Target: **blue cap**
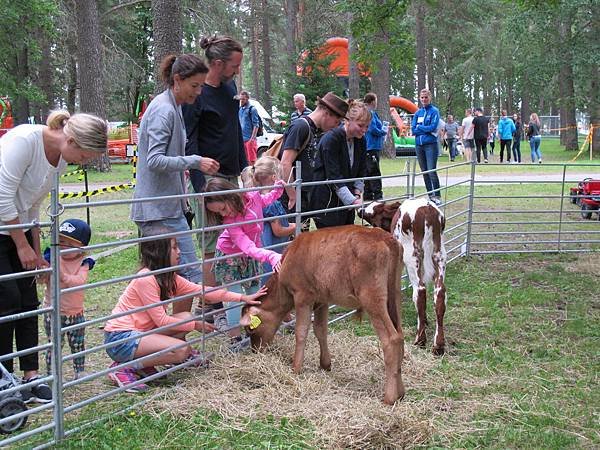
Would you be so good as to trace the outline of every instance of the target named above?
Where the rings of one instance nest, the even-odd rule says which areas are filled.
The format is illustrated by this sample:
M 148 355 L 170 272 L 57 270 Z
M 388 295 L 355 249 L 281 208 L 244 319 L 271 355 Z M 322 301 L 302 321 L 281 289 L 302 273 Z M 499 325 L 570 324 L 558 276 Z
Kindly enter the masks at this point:
M 59 231 L 60 235 L 74 240 L 78 242 L 83 246 L 88 246 L 91 236 L 91 229 L 88 224 L 84 221 L 79 219 L 67 219 L 60 224 Z

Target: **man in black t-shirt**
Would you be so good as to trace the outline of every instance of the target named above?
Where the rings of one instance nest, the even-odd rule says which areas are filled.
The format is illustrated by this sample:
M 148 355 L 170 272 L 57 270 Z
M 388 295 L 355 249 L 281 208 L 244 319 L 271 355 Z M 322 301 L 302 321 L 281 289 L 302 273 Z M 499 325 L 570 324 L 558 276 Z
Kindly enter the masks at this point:
M 476 146 L 476 152 L 477 162 L 480 163 L 481 161 L 481 150 L 483 150 L 484 158 L 484 163 L 488 163 L 487 143 L 489 135 L 489 118 L 483 115 L 483 111 L 482 108 L 475 108 L 475 117 L 473 120 L 474 134 L 474 138 Z
M 225 36 L 216 36 L 208 38 L 204 37 L 199 46 L 204 49 L 209 68 L 202 91 L 193 105 L 186 105 L 182 108 L 187 134 L 186 155 L 197 155 L 210 157 L 218 161 L 220 165 L 217 176 L 224 178 L 237 185 L 240 173 L 248 164 L 244 148 L 241 127 L 238 119 L 239 101 L 234 78 L 239 72 L 243 55 L 241 44 L 233 39 Z M 218 236 L 221 231 L 209 231 L 197 236 L 205 260 L 211 260 L 214 256 Z M 202 193 L 207 180 L 211 178 L 196 170 L 190 170 L 191 192 Z M 212 225 L 204 222 L 206 214 L 199 209 L 199 202 L 195 200 L 190 202 L 194 216 L 194 228 L 201 228 Z M 203 263 L 203 285 L 216 286 L 215 274 L 212 269 L 213 261 Z M 227 325 L 224 313 L 215 315 L 215 323 L 220 330 Z M 216 304 L 216 308 L 222 308 L 222 304 Z
M 348 103 L 330 91 L 322 98 L 317 97 L 317 108 L 307 116 L 299 118 L 293 122 L 285 133 L 281 160 L 282 176 L 284 181 L 291 183 L 296 180 L 295 165 L 297 161 L 301 161 L 301 178 L 303 182 L 312 181 L 312 173 L 315 163 L 318 142 L 323 133 L 337 126 L 345 116 L 348 110 Z M 289 187 L 281 200 L 282 204 L 290 211 L 295 211 L 296 193 L 294 187 Z M 303 190 L 301 205 L 302 212 L 308 210 L 308 190 Z

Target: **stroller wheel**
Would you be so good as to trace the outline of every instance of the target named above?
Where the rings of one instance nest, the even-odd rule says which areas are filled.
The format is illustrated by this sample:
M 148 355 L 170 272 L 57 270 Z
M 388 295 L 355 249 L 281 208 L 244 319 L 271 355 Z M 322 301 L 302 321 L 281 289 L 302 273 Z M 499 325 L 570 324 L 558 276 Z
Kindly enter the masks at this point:
M 8 397 L 0 400 L 0 420 L 17 414 L 27 410 L 25 403 L 20 399 L 13 397 Z M 8 434 L 18 430 L 25 426 L 28 417 L 24 416 L 4 423 L 0 425 L 0 433 L 4 434 Z

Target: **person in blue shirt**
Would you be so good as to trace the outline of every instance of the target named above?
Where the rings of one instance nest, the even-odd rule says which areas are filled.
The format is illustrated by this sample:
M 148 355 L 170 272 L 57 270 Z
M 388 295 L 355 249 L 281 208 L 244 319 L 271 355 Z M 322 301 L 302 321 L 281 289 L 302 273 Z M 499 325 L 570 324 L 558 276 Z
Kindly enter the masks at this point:
M 383 148 L 385 139 L 388 130 L 379 117 L 376 111 L 377 105 L 377 97 L 375 93 L 367 93 L 364 98 L 364 102 L 371 113 L 371 121 L 369 127 L 365 136 L 366 140 L 367 158 L 366 172 L 368 177 L 381 177 L 381 173 L 379 164 L 381 152 Z M 364 200 L 381 200 L 383 197 L 381 178 L 365 181 Z
M 423 174 L 424 182 L 430 198 L 436 204 L 441 204 L 439 179 L 436 171 L 438 152 L 438 143 L 437 132 L 440 118 L 438 109 L 431 102 L 431 93 L 427 88 L 420 91 L 420 99 L 422 106 L 413 117 L 411 129 L 414 136 L 415 136 L 416 152 L 420 168 L 422 172 L 434 170 L 431 172 Z
M 260 119 L 256 108 L 251 105 L 249 100 L 251 95 L 246 91 L 240 91 L 240 99 L 239 118 L 244 144 L 244 148 L 249 165 L 253 165 L 257 158 L 257 134 L 260 124 Z
M 498 123 L 498 134 L 500 141 L 500 163 L 504 162 L 503 161 L 504 151 L 506 148 L 506 157 L 507 163 L 510 163 L 511 157 L 511 147 L 514 131 L 515 133 L 516 129 L 514 122 L 507 116 L 507 110 L 502 110 L 500 119 Z

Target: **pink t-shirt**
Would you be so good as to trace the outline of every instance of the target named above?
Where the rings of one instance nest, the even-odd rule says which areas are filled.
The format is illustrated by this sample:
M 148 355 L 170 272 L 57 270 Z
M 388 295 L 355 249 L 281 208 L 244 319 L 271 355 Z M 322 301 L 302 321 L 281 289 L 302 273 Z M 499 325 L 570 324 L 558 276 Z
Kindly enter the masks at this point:
M 168 315 L 166 305 L 157 305 L 156 307 L 109 320 L 103 330 L 108 331 L 149 331 L 156 328 L 177 323 L 182 320 Z M 160 288 L 154 275 L 131 280 L 111 314 L 116 314 L 160 302 Z M 176 289 L 173 296 L 180 296 L 199 292 L 202 288 L 198 285 L 187 280 L 179 275 L 175 275 Z M 171 328 L 172 331 L 191 331 L 195 329 L 195 322 L 191 321 Z M 137 272 L 141 274 L 150 271 L 145 268 Z
M 88 278 L 89 268 L 88 263 L 81 265 L 85 255 L 81 254 L 76 259 L 66 259 L 61 256 L 60 263 L 61 279 L 60 288 L 63 289 L 80 286 L 86 284 Z M 61 294 L 60 303 L 60 315 L 73 316 L 83 313 L 84 309 L 85 290 L 80 290 L 73 292 Z M 49 281 L 45 290 L 44 305 L 46 307 L 51 306 L 51 285 Z
M 254 223 L 229 227 L 222 232 L 217 241 L 217 248 L 225 254 L 233 254 L 241 252 L 248 256 L 261 262 L 268 262 L 274 267 L 282 255 L 270 250 L 266 250 L 262 248 L 261 236 L 263 228 L 263 223 Z M 244 193 L 246 205 L 244 213 L 233 217 L 225 217 L 222 224 L 234 224 L 263 218 L 263 208 L 271 204 L 275 201 L 282 195 L 283 191 L 284 181 L 278 180 L 274 189 L 265 195 L 261 195 L 259 190 Z

